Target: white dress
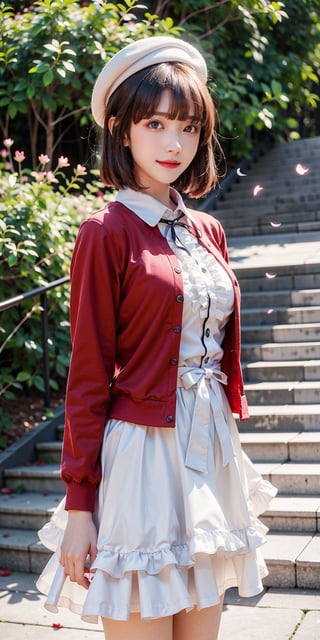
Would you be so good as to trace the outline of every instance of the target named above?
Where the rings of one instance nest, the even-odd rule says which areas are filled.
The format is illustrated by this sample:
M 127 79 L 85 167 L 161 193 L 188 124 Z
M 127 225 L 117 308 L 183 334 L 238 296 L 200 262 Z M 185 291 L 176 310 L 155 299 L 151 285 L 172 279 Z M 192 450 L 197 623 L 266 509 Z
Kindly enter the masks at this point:
M 199 245 L 196 238 L 184 227 L 174 227 L 179 241 L 173 242 L 168 224 L 160 223 L 159 227 L 180 260 L 184 282 L 184 299 L 183 322 L 178 375 L 176 428 L 145 427 L 113 419 L 107 422 L 102 451 L 102 477 L 95 516 L 99 530 L 97 558 L 92 569 L 92 580 L 88 591 L 64 578 L 63 568 L 59 564 L 59 547 L 66 522 L 63 500 L 51 520 L 39 533 L 41 541 L 55 552 L 37 582 L 38 589 L 48 595 L 47 608 L 55 612 L 58 606 L 65 606 L 81 615 L 84 621 L 97 622 L 99 616 L 126 621 L 132 612 L 139 612 L 143 619 L 168 616 L 195 606 L 199 609 L 217 604 L 225 590 L 236 585 L 241 596 L 253 596 L 262 590 L 262 578 L 268 574 L 260 548 L 265 541 L 266 528 L 256 517 L 264 512 L 276 489 L 261 477 L 241 448 L 237 427 L 223 389 L 227 381 L 219 366 L 223 353 L 221 346 L 225 325 L 233 307 L 233 287 L 228 275 L 221 265 Z M 178 213 L 167 211 L 166 216 L 175 218 Z

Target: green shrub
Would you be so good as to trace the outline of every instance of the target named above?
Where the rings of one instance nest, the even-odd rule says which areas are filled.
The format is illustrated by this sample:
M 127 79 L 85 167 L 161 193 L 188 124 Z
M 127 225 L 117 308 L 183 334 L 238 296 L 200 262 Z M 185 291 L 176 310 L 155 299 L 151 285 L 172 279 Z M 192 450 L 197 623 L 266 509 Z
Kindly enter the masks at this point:
M 56 169 L 45 171 L 50 159 L 45 155 L 39 156 L 38 170 L 23 169 L 24 151 L 14 150 L 14 140 L 6 139 L 1 153 L 0 180 L 0 299 L 5 300 L 68 275 L 74 241 L 81 221 L 93 211 L 101 207 L 111 194 L 104 194 L 93 170 L 92 181 L 84 185 L 84 180 L 88 177 L 86 168 L 78 163 L 69 178 L 65 176 L 65 170 L 70 167 L 68 159 L 60 156 Z M 1 313 L 0 343 L 1 364 L 0 375 L 0 397 L 12 398 L 17 389 L 34 387 L 42 391 L 44 387 L 42 365 L 41 320 L 40 297 L 29 299 L 18 305 Z M 58 389 L 60 384 L 65 384 L 70 352 L 69 323 L 69 288 L 68 284 L 48 292 L 49 312 L 49 348 L 52 389 Z

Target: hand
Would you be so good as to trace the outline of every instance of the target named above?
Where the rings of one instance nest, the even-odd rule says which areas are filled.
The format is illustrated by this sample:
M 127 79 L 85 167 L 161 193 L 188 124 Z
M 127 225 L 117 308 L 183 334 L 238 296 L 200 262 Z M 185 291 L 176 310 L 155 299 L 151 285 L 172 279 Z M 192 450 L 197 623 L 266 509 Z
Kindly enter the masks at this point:
M 87 589 L 90 583 L 85 574 L 87 573 L 85 565 L 88 554 L 90 558 L 90 567 L 93 563 L 97 554 L 97 531 L 90 512 L 82 511 L 68 511 L 68 520 L 61 547 L 60 562 L 64 568 L 66 576 L 69 576 L 70 582 L 75 582 Z

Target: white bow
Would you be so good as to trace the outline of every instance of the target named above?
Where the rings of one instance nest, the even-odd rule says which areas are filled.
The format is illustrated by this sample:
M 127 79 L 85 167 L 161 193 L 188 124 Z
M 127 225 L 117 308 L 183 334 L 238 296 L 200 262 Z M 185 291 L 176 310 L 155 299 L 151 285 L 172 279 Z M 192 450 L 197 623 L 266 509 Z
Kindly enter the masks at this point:
M 190 435 L 185 461 L 185 466 L 204 473 L 208 473 L 208 462 L 209 428 L 211 416 L 213 416 L 214 423 L 214 427 L 218 436 L 222 453 L 223 465 L 228 464 L 234 458 L 234 453 L 228 425 L 222 409 L 223 405 L 220 383 L 227 384 L 227 376 L 219 369 L 202 368 L 192 367 L 179 367 L 179 374 L 178 385 L 188 389 L 197 386 L 196 398 L 192 420 Z

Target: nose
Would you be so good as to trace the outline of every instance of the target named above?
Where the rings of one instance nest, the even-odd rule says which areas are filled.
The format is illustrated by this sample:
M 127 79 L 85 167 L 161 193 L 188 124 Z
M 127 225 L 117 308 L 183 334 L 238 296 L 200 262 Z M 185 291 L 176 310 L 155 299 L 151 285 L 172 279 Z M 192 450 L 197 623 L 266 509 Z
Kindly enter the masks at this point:
M 167 148 L 168 152 L 173 153 L 177 153 L 181 151 L 182 147 L 180 140 L 179 134 L 176 132 L 172 132 L 169 137 L 167 144 Z

